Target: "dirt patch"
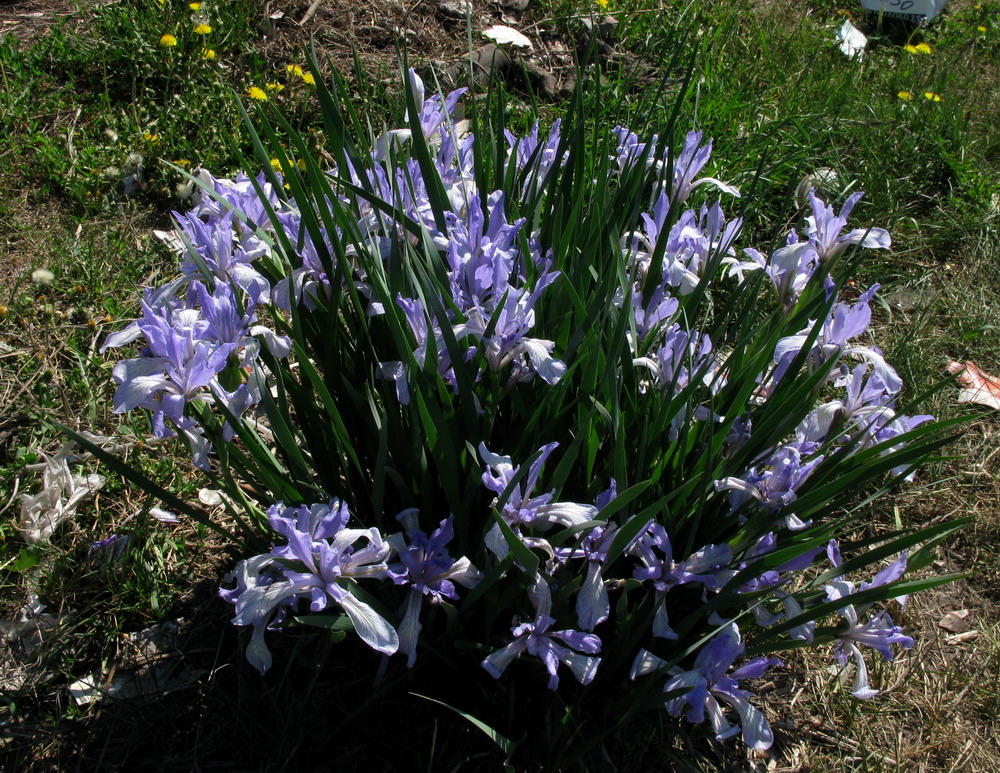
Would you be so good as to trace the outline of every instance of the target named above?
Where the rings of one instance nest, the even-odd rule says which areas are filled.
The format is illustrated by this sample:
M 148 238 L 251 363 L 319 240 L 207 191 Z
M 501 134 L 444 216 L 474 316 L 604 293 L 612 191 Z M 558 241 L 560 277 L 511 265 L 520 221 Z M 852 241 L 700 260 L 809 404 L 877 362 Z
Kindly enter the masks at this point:
M 71 30 L 79 26 L 81 19 L 74 3 L 39 0 L 1 0 L 0 5 L 0 39 L 12 36 L 21 45 L 29 45 L 39 39 L 48 35 L 55 25 L 68 25 Z
M 365 73 L 390 85 L 398 82 L 399 51 L 405 48 L 408 62 L 419 69 L 442 71 L 468 57 L 471 44 L 475 50 L 490 42 L 482 33 L 494 25 L 505 25 L 521 32 L 533 43 L 530 50 L 506 48 L 513 58 L 511 77 L 519 80 L 522 66 L 527 69 L 533 86 L 550 77 L 537 91 L 552 98 L 565 93 L 574 84 L 574 55 L 589 42 L 587 28 L 574 17 L 551 18 L 531 5 L 521 12 L 505 6 L 515 4 L 516 0 L 500 3 L 459 0 L 417 0 L 408 4 L 385 0 L 323 0 L 318 3 L 296 2 L 268 2 L 262 52 L 279 71 L 289 64 L 302 61 L 310 42 L 315 44 L 319 60 L 345 74 L 355 73 L 355 51 Z M 619 57 L 634 62 L 630 55 L 612 50 L 614 19 L 607 16 L 608 21 L 600 26 L 599 48 L 604 59 Z

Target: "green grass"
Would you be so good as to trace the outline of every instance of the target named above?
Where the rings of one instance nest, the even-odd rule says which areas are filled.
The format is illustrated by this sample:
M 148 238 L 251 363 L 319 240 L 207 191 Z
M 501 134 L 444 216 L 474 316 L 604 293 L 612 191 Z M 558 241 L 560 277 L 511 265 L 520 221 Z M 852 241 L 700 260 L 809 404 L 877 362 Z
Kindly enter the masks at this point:
M 310 86 L 285 68 L 302 54 L 289 47 L 267 57 L 258 30 L 264 2 L 204 3 L 198 13 L 213 31 L 201 38 L 187 3 L 146 1 L 89 7 L 82 28 L 58 27 L 28 46 L 11 37 L 0 40 L 0 122 L 5 140 L 0 182 L 0 235 L 7 248 L 0 284 L 0 508 L 15 492 L 38 488 L 24 467 L 61 443 L 48 421 L 109 434 L 120 427 L 110 408 L 110 362 L 96 351 L 103 336 L 135 313 L 138 287 L 163 281 L 173 261 L 150 231 L 167 228 L 183 177 L 160 160 L 225 174 L 237 171 L 236 150 L 251 154 L 233 97 L 256 85 L 302 130 L 315 124 Z M 833 168 L 846 190 L 866 190 L 858 217 L 891 230 L 895 249 L 863 266 L 863 279 L 918 289 L 918 303 L 904 312 L 886 307 L 876 333 L 915 395 L 942 379 L 943 358 L 974 359 L 988 372 L 1000 372 L 999 253 L 1000 122 L 998 2 L 956 3 L 929 29 L 858 19 L 871 41 L 864 62 L 847 61 L 832 41 L 842 19 L 835 2 L 762 2 L 750 14 L 736 4 L 665 2 L 656 14 L 628 1 L 608 8 L 619 20 L 619 46 L 661 67 L 677 51 L 698 56 L 689 96 L 674 128 L 678 136 L 693 126 L 716 138 L 713 173 L 742 187 L 749 244 L 774 241 L 788 229 L 794 191 L 803 177 L 819 168 Z M 288 713 L 322 707 L 317 690 L 363 696 L 365 685 L 337 685 L 308 663 L 331 648 L 308 637 L 289 636 L 290 670 L 274 685 L 247 674 L 225 608 L 213 598 L 226 548 L 191 526 L 166 527 L 140 514 L 149 504 L 121 480 L 110 480 L 97 500 L 89 500 L 44 549 L 27 548 L 17 533 L 15 499 L 0 521 L 0 586 L 5 616 L 16 615 L 30 590 L 66 621 L 29 657 L 18 654 L 30 678 L 19 688 L 0 687 L 11 734 L 0 736 L 5 769 L 63 769 L 77 756 L 85 767 L 143 767 L 135 761 L 150 733 L 175 748 L 159 759 L 190 767 L 192 742 L 200 739 L 205 757 L 278 770 L 284 760 L 305 760 L 324 717 L 296 725 Z M 970 765 L 988 766 L 997 696 L 962 674 L 996 674 L 1000 656 L 996 633 L 1000 566 L 994 416 L 976 422 L 955 452 L 962 459 L 940 464 L 941 484 L 900 496 L 900 517 L 908 522 L 974 510 L 979 521 L 942 554 L 949 567 L 975 572 L 958 596 L 939 602 L 976 608 L 982 633 L 976 652 L 941 648 L 925 655 L 946 678 L 948 691 L 923 691 L 906 683 L 883 701 L 860 705 L 839 693 L 807 716 L 799 704 L 789 709 L 794 722 L 777 748 L 779 768 L 800 756 L 817 770 L 944 770 L 970 757 L 949 724 L 955 715 L 932 709 L 958 697 L 968 731 L 983 738 Z M 66 696 L 66 683 L 116 661 L 124 634 L 185 615 L 185 664 L 213 673 L 200 686 L 150 705 L 143 725 L 128 707 L 78 707 Z M 429 708 L 412 731 L 413 750 L 397 754 L 364 746 L 365 734 L 347 744 L 355 759 L 403 760 L 428 769 L 450 769 L 466 756 L 489 754 L 488 741 L 447 712 Z M 679 769 L 740 768 L 742 751 L 723 752 L 697 732 L 658 716 L 616 744 L 622 768 L 652 765 L 647 739 Z M 660 98 L 611 69 L 600 92 L 631 124 L 664 125 L 677 81 Z M 140 450 L 147 474 L 193 502 L 199 483 L 184 459 L 159 446 Z M 380 83 L 346 72 L 365 105 L 361 120 L 382 126 L 388 100 Z M 88 564 L 90 543 L 118 531 L 134 537 L 118 564 Z M 908 620 L 929 641 L 934 638 L 938 602 L 930 601 Z M 262 706 L 261 722 L 271 721 L 260 747 L 251 754 L 250 705 Z M 931 400 L 932 413 L 955 416 L 954 389 L 946 388 Z M 790 676 L 775 689 L 804 690 L 816 700 L 828 691 Z M 587 9 L 565 2 L 543 5 L 541 16 L 564 16 Z M 530 98 L 515 91 L 509 103 L 527 124 Z M 122 180 L 139 169 L 142 183 L 126 198 Z M 34 269 L 47 267 L 56 277 L 48 285 L 31 281 Z M 209 727 L 196 729 L 183 717 L 204 711 Z M 4 435 L 4 420 L 24 414 L 28 422 Z M 929 43 L 931 55 L 906 53 L 904 44 Z M 316 132 L 311 150 L 322 161 L 324 137 Z M 556 116 L 562 106 L 540 104 L 543 115 Z M 177 46 L 160 46 L 164 33 L 176 35 Z M 891 683 L 897 665 L 880 675 Z M 122 430 L 141 435 L 141 423 Z

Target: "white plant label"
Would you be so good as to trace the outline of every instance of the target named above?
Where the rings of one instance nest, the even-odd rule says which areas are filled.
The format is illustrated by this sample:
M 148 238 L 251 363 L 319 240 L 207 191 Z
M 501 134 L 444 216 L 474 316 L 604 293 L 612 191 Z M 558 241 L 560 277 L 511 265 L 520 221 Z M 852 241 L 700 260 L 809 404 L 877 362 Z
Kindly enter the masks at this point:
M 914 22 L 930 21 L 946 6 L 949 0 L 860 0 L 861 7 L 869 11 L 880 12 L 886 16 L 903 19 Z

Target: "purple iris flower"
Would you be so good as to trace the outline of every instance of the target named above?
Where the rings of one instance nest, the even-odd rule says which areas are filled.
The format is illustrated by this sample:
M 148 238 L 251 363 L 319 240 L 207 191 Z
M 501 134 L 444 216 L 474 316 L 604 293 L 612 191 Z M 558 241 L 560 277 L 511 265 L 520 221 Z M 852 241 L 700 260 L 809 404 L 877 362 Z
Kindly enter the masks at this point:
M 739 688 L 739 682 L 745 679 L 761 678 L 770 667 L 783 665 L 777 658 L 758 657 L 750 660 L 736 670 L 729 672 L 733 664 L 745 651 L 738 628 L 733 622 L 721 629 L 700 651 L 691 670 L 685 671 L 676 666 L 669 669 L 670 676 L 662 689 L 666 693 L 685 689 L 684 695 L 666 700 L 666 711 L 673 716 L 680 716 L 683 711 L 687 720 L 696 724 L 704 722 L 707 715 L 717 740 L 723 740 L 741 732 L 745 744 L 758 751 L 765 751 L 773 742 L 773 734 L 763 714 L 749 702 L 750 692 Z M 666 662 L 645 650 L 641 650 L 633 665 L 631 677 L 659 671 L 666 667 Z M 739 724 L 733 725 L 727 719 L 720 704 L 720 700 L 736 711 L 739 717 Z
M 555 552 L 545 539 L 522 534 L 524 529 L 545 532 L 555 525 L 567 527 L 577 526 L 593 519 L 597 512 L 597 507 L 577 503 L 553 502 L 554 492 L 533 496 L 544 462 L 559 443 L 550 443 L 539 449 L 541 453 L 531 466 L 528 475 L 522 482 L 511 488 L 512 481 L 521 468 L 512 465 L 511 458 L 492 453 L 481 443 L 478 451 L 486 466 L 482 479 L 484 485 L 499 496 L 510 490 L 501 515 L 504 521 L 527 547 L 541 547 L 553 558 Z M 510 550 L 498 523 L 494 524 L 483 538 L 487 548 L 499 558 L 505 557 Z
M 482 209 L 479 196 L 472 199 L 467 220 L 449 215 L 450 245 L 447 252 L 453 298 L 466 320 L 453 328 L 456 338 L 472 337 L 483 341 L 485 357 L 492 372 L 511 367 L 510 386 L 538 375 L 549 384 L 558 383 L 566 369 L 564 364 L 552 356 L 554 342 L 527 337 L 535 322 L 534 308 L 542 293 L 560 274 L 548 270 L 547 261 L 536 259 L 540 271 L 532 290 L 523 284 L 518 235 L 524 220 L 508 223 L 503 211 L 504 199 L 502 192 L 494 192 L 487 201 L 488 216 Z M 496 315 L 496 321 L 491 334 L 487 336 L 491 320 Z
M 576 549 L 557 548 L 555 552 L 558 561 L 565 562 L 571 559 L 583 559 L 587 561 L 587 573 L 577 593 L 576 608 L 579 629 L 592 632 L 596 626 L 607 619 L 610 614 L 610 603 L 607 589 L 604 584 L 603 572 L 607 554 L 618 528 L 614 521 L 607 524 L 593 527 Z
M 189 214 L 205 221 L 220 219 L 229 212 L 234 210 L 244 216 L 247 223 L 238 218 L 232 222 L 237 238 L 242 245 L 246 254 L 255 257 L 269 253 L 269 247 L 255 234 L 256 229 L 269 230 L 268 206 L 273 211 L 279 210 L 281 205 L 275 190 L 262 171 L 254 181 L 241 171 L 233 180 L 215 178 L 207 170 L 201 169 L 194 175 L 202 183 L 215 192 L 215 198 L 196 188 L 196 205 Z M 262 199 L 254 186 L 255 181 L 265 195 Z
M 676 204 L 682 204 L 695 189 L 703 185 L 711 185 L 724 193 L 740 197 L 738 189 L 715 178 L 705 177 L 695 180 L 696 176 L 708 162 L 712 149 L 712 139 L 702 145 L 702 131 L 692 131 L 686 135 L 684 144 L 679 154 L 674 158 L 673 173 L 670 190 L 670 201 Z
M 774 251 L 768 259 L 755 249 L 744 250 L 750 261 L 733 261 L 729 271 L 742 283 L 744 271 L 763 269 L 773 282 L 779 298 L 787 310 L 793 306 L 822 262 L 834 259 L 850 246 L 857 245 L 872 249 L 888 249 L 892 243 L 888 232 L 880 228 L 858 229 L 842 234 L 851 211 L 863 193 L 856 193 L 847 199 L 839 215 L 810 191 L 812 214 L 807 220 L 806 240 L 801 239 L 794 231 L 788 234 L 786 245 Z
M 846 437 L 852 437 L 858 432 L 871 436 L 880 426 L 895 417 L 893 410 L 894 394 L 890 391 L 877 371 L 869 373 L 870 366 L 866 361 L 848 372 L 846 366 L 841 366 L 842 376 L 835 381 L 835 386 L 847 388 L 843 399 L 830 400 L 818 406 L 796 427 L 796 438 L 800 442 L 821 444 L 829 438 L 831 431 L 838 427 Z
M 871 364 L 890 393 L 895 394 L 901 390 L 902 382 L 895 370 L 886 362 L 880 350 L 873 346 L 848 345 L 848 341 L 866 332 L 871 320 L 870 302 L 879 288 L 877 283 L 860 296 L 855 304 L 837 303 L 824 321 L 810 351 L 809 365 L 816 368 L 830 359 L 848 355 L 859 356 Z M 775 348 L 774 360 L 776 367 L 772 379 L 778 382 L 804 345 L 815 326 L 815 322 L 797 334 L 780 339 Z
M 108 537 L 92 543 L 87 552 L 87 564 L 94 567 L 115 564 L 121 559 L 131 540 L 129 535 L 112 534 Z
M 626 128 L 617 125 L 612 131 L 617 141 L 615 154 L 611 158 L 614 170 L 619 174 L 624 174 L 635 166 L 643 158 L 647 169 L 651 168 L 655 165 L 658 169 L 663 167 L 662 161 L 656 162 L 655 153 L 658 140 L 657 135 L 653 135 L 648 143 L 640 143 L 637 135 Z
M 898 644 L 906 648 L 913 647 L 913 639 L 902 634 L 902 628 L 894 624 L 886 612 L 879 612 L 862 625 L 858 616 L 872 607 L 871 603 L 862 605 L 846 604 L 837 611 L 847 624 L 847 630 L 840 632 L 834 645 L 834 654 L 841 668 L 845 668 L 848 658 L 854 656 L 856 671 L 852 694 L 861 699 L 871 698 L 878 692 L 869 686 L 867 669 L 859 645 L 864 645 L 877 650 L 887 660 L 893 660 L 890 644 Z M 905 549 L 897 559 L 877 573 L 870 582 L 862 582 L 857 590 L 862 591 L 881 586 L 901 579 L 907 567 L 907 554 Z M 853 582 L 840 578 L 825 586 L 827 592 L 826 601 L 836 601 L 845 598 L 857 592 Z M 832 538 L 826 546 L 827 557 L 832 567 L 837 568 L 843 564 L 838 542 Z M 905 607 L 907 597 L 899 595 L 895 600 Z
M 527 197 L 539 191 L 551 169 L 557 165 L 561 166 L 566 163 L 567 153 L 558 154 L 560 138 L 561 120 L 557 119 L 553 122 L 547 139 L 541 144 L 539 137 L 539 126 L 537 120 L 527 135 L 517 138 L 508 129 L 504 132 L 508 147 L 506 163 L 509 168 L 512 164 L 517 173 L 525 173 L 523 184 L 521 188 L 522 195 Z M 531 169 L 525 172 L 530 163 Z
M 778 298 L 783 304 L 786 310 L 794 306 L 818 267 L 818 255 L 809 241 L 801 241 L 794 231 L 788 234 L 785 245 L 774 251 L 768 259 L 756 249 L 746 248 L 743 253 L 751 260 L 747 261 L 729 261 L 729 274 L 737 277 L 738 282 L 743 283 L 743 271 L 763 269 L 774 285 Z
M 653 636 L 676 640 L 677 635 L 670 626 L 666 603 L 666 596 L 670 590 L 681 584 L 698 583 L 707 588 L 718 588 L 725 574 L 719 572 L 734 558 L 728 544 L 706 545 L 681 561 L 674 561 L 671 543 L 664 527 L 652 521 L 629 551 L 638 556 L 643 565 L 633 570 L 633 576 L 640 581 L 651 581 L 656 593 L 653 627 Z
M 648 356 L 633 358 L 633 364 L 647 368 L 653 376 L 652 385 L 659 390 L 672 390 L 673 395 L 679 394 L 700 383 L 714 391 L 722 386 L 719 364 L 712 354 L 712 343 L 708 335 L 695 330 L 688 330 L 675 323 L 663 330 L 663 340 Z M 677 439 L 683 425 L 693 420 L 706 421 L 715 418 L 707 406 L 691 402 L 673 414 L 668 432 L 668 440 L 672 442 Z M 646 391 L 647 382 L 640 382 L 640 391 Z
M 218 375 L 227 365 L 228 357 L 238 348 L 236 343 L 220 344 L 207 337 L 209 325 L 197 310 L 162 306 L 155 309 L 143 302 L 143 317 L 135 323 L 148 342 L 149 356 L 117 362 L 112 374 L 118 386 L 114 400 L 114 411 L 120 413 L 141 407 L 156 413 L 160 412 L 176 424 L 184 426 L 184 409 L 189 401 L 212 399 L 206 389 L 216 381 Z
M 417 111 L 416 119 L 425 141 L 429 143 L 440 142 L 443 137 L 451 133 L 453 124 L 457 118 L 456 111 L 459 99 L 468 90 L 464 87 L 451 92 L 444 98 L 436 94 L 427 97 L 424 82 L 411 67 L 408 71 L 409 85 Z M 389 131 L 376 142 L 375 158 L 380 161 L 387 160 L 395 150 L 411 138 L 410 128 Z M 408 108 L 403 120 L 409 123 L 409 113 Z
M 496 192 L 488 198 L 485 212 L 477 195 L 472 197 L 466 218 L 447 213 L 449 240 L 445 250 L 453 299 L 463 319 L 452 325 L 456 340 L 473 339 L 481 341 L 486 363 L 492 373 L 510 368 L 508 388 L 537 376 L 550 384 L 557 384 L 566 371 L 565 364 L 552 356 L 554 342 L 527 336 L 535 323 L 534 307 L 542 293 L 560 274 L 548 270 L 547 261 L 534 259 L 540 270 L 533 289 L 524 285 L 518 236 L 523 220 L 508 223 L 504 214 L 503 192 Z M 416 359 L 423 363 L 432 337 L 437 351 L 439 372 L 450 386 L 458 388 L 440 326 L 443 321 L 429 319 L 421 301 L 397 296 L 397 304 L 404 312 L 417 341 Z M 397 392 L 408 396 L 408 389 L 399 385 L 399 368 L 390 363 L 384 364 L 391 369 L 382 371 L 397 383 Z M 476 349 L 474 343 L 466 350 L 470 358 Z
M 723 262 L 735 259 L 732 245 L 742 227 L 741 217 L 727 223 L 717 202 L 710 207 L 702 206 L 699 217 L 692 209 L 684 212 L 671 229 L 664 257 L 664 279 L 683 295 L 691 293 L 698 285 L 710 260 L 721 255 Z
M 458 384 L 445 340 L 440 328 L 430 320 L 421 300 L 403 298 L 397 294 L 396 304 L 403 312 L 414 336 L 417 346 L 413 353 L 415 359 L 422 367 L 428 355 L 428 345 L 432 340 L 437 356 L 437 369 L 443 381 L 457 391 Z M 396 383 L 397 396 L 402 404 L 409 404 L 409 390 L 402 365 L 390 362 L 381 364 L 380 370 L 385 378 L 392 380 Z M 470 357 L 474 351 L 470 347 L 466 352 Z
M 734 510 L 750 498 L 756 499 L 765 511 L 776 515 L 795 501 L 799 489 L 825 457 L 821 454 L 803 463 L 803 453 L 797 445 L 787 445 L 779 449 L 761 465 L 752 467 L 742 478 L 730 476 L 714 482 L 716 491 L 730 491 L 730 506 Z M 793 513 L 781 513 L 785 524 L 791 530 L 804 529 L 808 524 L 802 521 Z
M 272 295 L 275 305 L 284 310 L 290 310 L 292 303 L 303 302 L 308 310 L 315 310 L 319 300 L 325 297 L 331 284 L 331 280 L 324 267 L 319 248 L 311 230 L 304 227 L 300 215 L 296 212 L 282 212 L 277 214 L 277 218 L 295 251 L 294 257 L 300 264 L 287 276 L 276 284 Z M 334 251 L 325 227 L 320 226 L 320 235 L 327 255 L 333 256 Z
M 841 668 L 845 667 L 849 658 L 854 657 L 856 672 L 852 692 L 859 699 L 869 699 L 879 692 L 871 688 L 868 682 L 868 673 L 859 645 L 863 645 L 876 650 L 888 661 L 894 659 L 890 645 L 897 644 L 907 649 L 913 646 L 915 640 L 903 634 L 900 626 L 895 625 L 887 612 L 881 611 L 862 624 L 859 619 L 859 612 L 867 609 L 870 605 L 861 606 L 860 610 L 850 603 L 837 611 L 847 624 L 847 630 L 838 633 L 834 648 L 834 654 Z M 905 569 L 905 554 L 899 560 L 878 574 L 870 584 L 862 584 L 862 590 L 899 579 Z M 826 601 L 834 601 L 847 597 L 855 592 L 854 584 L 846 580 L 836 580 L 825 587 L 827 591 Z
M 934 419 L 933 415 L 922 415 L 912 416 L 894 415 L 890 421 L 876 431 L 873 438 L 875 443 L 888 443 L 903 434 L 926 422 Z M 894 467 L 891 471 L 893 475 L 903 475 L 908 469 L 910 465 L 901 465 Z M 906 443 L 896 443 L 882 452 L 883 456 L 901 449 Z M 916 470 L 911 470 L 905 475 L 905 480 L 912 481 Z
M 930 415 L 907 416 L 895 413 L 895 393 L 886 384 L 880 371 L 871 369 L 870 363 L 864 362 L 849 371 L 841 365 L 842 376 L 835 381 L 836 386 L 846 388 L 846 395 L 841 399 L 831 400 L 818 406 L 796 427 L 796 437 L 800 444 L 805 443 L 820 444 L 831 439 L 855 442 L 857 451 L 881 443 L 891 444 L 893 439 L 932 419 Z M 904 446 L 901 442 L 884 449 L 883 455 L 898 451 Z M 899 475 L 905 473 L 906 465 L 892 469 L 894 474 Z M 912 479 L 912 471 L 906 479 Z
M 653 375 L 657 384 L 665 388 L 672 387 L 675 392 L 680 392 L 698 380 L 706 384 L 710 383 L 713 375 L 718 366 L 712 355 L 712 343 L 707 334 L 702 334 L 695 330 L 688 331 L 675 323 L 664 331 L 663 343 L 650 356 L 633 359 L 633 364 L 646 367 Z
M 227 282 L 217 280 L 211 293 L 199 280 L 171 284 L 156 291 L 147 291 L 142 303 L 143 315 L 126 329 L 109 337 L 103 348 L 122 345 L 141 336 L 148 342 L 142 357 L 117 362 L 112 374 L 118 386 L 114 400 L 115 411 L 120 413 L 139 408 L 152 411 L 154 434 L 158 437 L 172 437 L 175 429 L 187 439 L 195 465 L 207 470 L 210 445 L 193 418 L 185 415 L 189 402 L 221 403 L 238 418 L 259 401 L 259 388 L 254 376 L 231 392 L 222 386 L 218 376 L 229 367 L 251 368 L 257 358 L 261 338 L 275 357 L 284 357 L 290 353 L 291 340 L 255 323 L 256 317 L 252 310 L 240 311 L 233 289 Z M 236 432 L 226 423 L 224 439 L 230 441 Z M 186 290 L 183 300 L 172 294 L 185 286 Z
M 408 509 L 397 516 L 407 530 L 405 539 L 402 533 L 391 535 L 385 539 L 395 551 L 400 562 L 388 566 L 388 577 L 398 584 L 411 584 L 399 629 L 399 651 L 407 656 L 407 667 L 412 667 L 416 656 L 416 646 L 421 629 L 419 614 L 424 595 L 432 603 L 441 603 L 444 598 L 458 600 L 455 583 L 472 588 L 483 578 L 467 557 L 455 559 L 448 553 L 447 546 L 454 536 L 453 515 L 441 521 L 439 527 L 429 536 L 417 528 L 417 510 Z
M 854 229 L 846 234 L 842 233 L 847 224 L 848 217 L 859 200 L 865 195 L 862 191 L 852 194 L 845 202 L 840 213 L 836 214 L 832 206 L 827 205 L 815 195 L 815 190 L 811 190 L 809 194 L 812 216 L 808 218 L 808 230 L 809 242 L 817 252 L 820 261 L 833 259 L 851 246 L 858 245 L 873 249 L 888 249 L 891 245 L 891 238 L 887 231 L 880 228 Z
M 635 334 L 630 330 L 628 334 L 630 347 L 633 352 L 638 351 L 642 342 L 651 335 L 659 332 L 674 319 L 679 308 L 679 301 L 671 295 L 665 286 L 658 286 L 654 291 L 647 304 L 643 305 L 643 296 L 641 287 L 633 286 L 631 292 L 632 306 L 635 323 Z M 616 301 L 616 305 L 622 298 L 623 294 Z
M 559 275 L 555 272 L 539 277 L 534 290 L 530 294 L 523 288 L 508 288 L 506 297 L 502 305 L 495 311 L 496 319 L 492 334 L 488 335 L 492 315 L 478 308 L 469 309 L 466 322 L 455 327 L 455 337 L 469 336 L 483 341 L 485 358 L 491 371 L 496 373 L 509 366 L 508 389 L 518 383 L 532 380 L 536 375 L 548 384 L 556 385 L 566 373 L 566 364 L 552 356 L 555 345 L 552 341 L 528 337 L 528 333 L 535 323 L 534 307 L 543 289 Z
M 548 585 L 540 576 L 536 576 L 535 584 L 527 592 L 536 612 L 534 621 L 522 623 L 512 628 L 514 639 L 509 644 L 487 656 L 481 664 L 493 677 L 499 679 L 511 662 L 524 652 L 542 659 L 549 676 L 548 687 L 554 691 L 559 685 L 558 667 L 560 663 L 566 665 L 580 684 L 588 685 L 593 679 L 602 658 L 594 656 L 600 652 L 601 640 L 595 634 L 569 630 L 550 631 L 556 621 L 551 615 L 551 593 Z
M 584 559 L 587 563 L 587 573 L 577 593 L 576 608 L 579 629 L 587 631 L 591 631 L 610 616 L 610 601 L 603 577 L 604 563 L 607 559 L 607 553 L 619 528 L 613 521 L 604 524 L 593 526 L 576 548 L 555 548 L 555 564 L 564 564 L 571 560 Z M 609 488 L 596 497 L 595 504 L 596 510 L 601 510 L 617 497 L 616 481 L 612 479 Z M 641 535 L 637 535 L 625 549 L 627 552 Z
M 263 275 L 251 265 L 264 252 L 260 247 L 254 252 L 249 252 L 237 238 L 234 230 L 235 212 L 229 211 L 219 217 L 205 221 L 194 214 L 183 215 L 173 212 L 175 219 L 204 264 L 217 280 L 227 283 L 231 281 L 248 295 L 254 304 L 266 304 L 270 297 L 270 284 Z M 182 273 L 194 277 L 199 276 L 200 268 L 189 254 L 181 265 Z
M 743 594 L 768 593 L 786 602 L 784 612 L 773 612 L 762 603 L 756 603 L 750 609 L 759 625 L 763 627 L 775 624 L 788 615 L 790 609 L 795 610 L 798 602 L 780 588 L 792 580 L 795 572 L 801 571 L 811 566 L 816 556 L 823 551 L 824 547 L 817 547 L 806 551 L 797 557 L 789 560 L 772 569 L 763 572 L 733 590 L 734 593 Z M 760 538 L 748 552 L 737 568 L 719 573 L 720 585 L 724 585 L 739 572 L 751 566 L 760 558 L 776 549 L 778 544 L 777 534 L 769 532 Z M 792 638 L 801 638 L 797 627 Z
M 354 583 L 362 579 L 385 579 L 388 573 L 387 560 L 391 553 L 391 546 L 383 540 L 377 529 L 355 529 L 346 527 L 351 515 L 346 504 L 334 498 L 327 504 L 316 504 L 294 508 L 276 504 L 266 512 L 273 529 L 287 539 L 288 543 L 239 563 L 236 570 L 237 589 L 220 591 L 220 596 L 235 606 L 234 624 L 253 626 L 253 633 L 245 655 L 252 665 L 263 673 L 271 666 L 271 656 L 264 641 L 264 632 L 269 626 L 278 624 L 289 609 L 294 609 L 300 600 L 307 600 L 311 611 L 322 611 L 332 603 L 338 605 L 350 619 L 358 636 L 375 651 L 391 655 L 399 649 L 399 638 L 395 630 L 379 613 L 351 593 Z
M 494 310 L 504 292 L 510 288 L 512 279 L 523 278 L 515 276 L 515 262 L 519 252 L 518 235 L 524 223 L 524 217 L 508 224 L 504 211 L 504 193 L 498 190 L 488 197 L 486 211 L 482 208 L 479 196 L 473 196 L 467 218 L 461 218 L 449 212 L 449 244 L 447 255 L 453 297 L 457 306 L 464 311 L 477 307 Z

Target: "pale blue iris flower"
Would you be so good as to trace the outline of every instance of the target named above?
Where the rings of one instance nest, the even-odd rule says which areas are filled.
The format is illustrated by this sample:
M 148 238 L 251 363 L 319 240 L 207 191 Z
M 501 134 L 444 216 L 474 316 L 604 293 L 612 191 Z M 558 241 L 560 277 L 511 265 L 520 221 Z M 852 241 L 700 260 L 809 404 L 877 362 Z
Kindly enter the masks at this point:
M 682 695 L 668 699 L 665 704 L 667 712 L 673 716 L 683 715 L 692 723 L 702 723 L 707 718 L 719 741 L 741 733 L 744 741 L 749 747 L 759 751 L 767 750 L 773 744 L 773 734 L 763 714 L 749 702 L 750 692 L 739 688 L 739 681 L 763 677 L 768 668 L 783 664 L 777 658 L 753 658 L 737 669 L 730 671 L 734 662 L 746 652 L 736 623 L 730 623 L 717 633 L 699 652 L 691 670 L 686 671 L 676 666 L 667 669 L 669 676 L 662 689 L 666 693 L 684 691 Z M 632 667 L 631 678 L 651 673 L 664 672 L 667 663 L 646 650 L 641 650 Z M 727 719 L 720 701 L 736 711 L 740 722 L 734 725 Z
M 287 611 L 296 609 L 300 601 L 307 601 L 311 612 L 323 611 L 332 604 L 340 607 L 350 620 L 358 636 L 374 650 L 391 656 L 401 643 L 394 627 L 373 608 L 351 593 L 358 580 L 385 579 L 388 575 L 387 561 L 393 549 L 375 529 L 354 529 L 346 527 L 350 517 L 347 504 L 333 498 L 328 504 L 319 503 L 295 508 L 275 505 L 268 510 L 268 518 L 275 531 L 287 539 L 287 544 L 240 562 L 236 570 L 237 589 L 220 591 L 220 596 L 235 605 L 234 624 L 251 626 L 253 631 L 246 655 L 249 662 L 262 673 L 270 667 L 272 659 L 264 640 L 264 630 L 283 619 Z
M 397 585 L 409 584 L 410 588 L 399 627 L 399 652 L 407 656 L 407 666 L 412 668 L 416 655 L 416 646 L 422 626 L 419 618 L 421 606 L 425 599 L 432 604 L 439 604 L 445 599 L 458 600 L 455 583 L 468 588 L 474 587 L 483 577 L 466 556 L 455 560 L 449 555 L 447 545 L 454 538 L 453 517 L 441 521 L 439 527 L 428 536 L 417 527 L 417 510 L 408 509 L 397 516 L 406 529 L 405 537 L 400 533 L 390 535 L 386 540 L 396 553 L 400 562 L 389 565 L 388 575 Z
M 601 660 L 597 655 L 601 648 L 601 639 L 593 634 L 570 630 L 550 630 L 557 622 L 551 615 L 551 592 L 547 583 L 539 576 L 529 590 L 529 597 L 536 610 L 536 615 L 533 620 L 512 627 L 513 640 L 504 647 L 488 655 L 480 665 L 495 678 L 499 679 L 512 661 L 525 652 L 541 659 L 549 675 L 548 688 L 555 690 L 559 683 L 558 666 L 565 665 L 580 684 L 587 685 L 594 679 Z

